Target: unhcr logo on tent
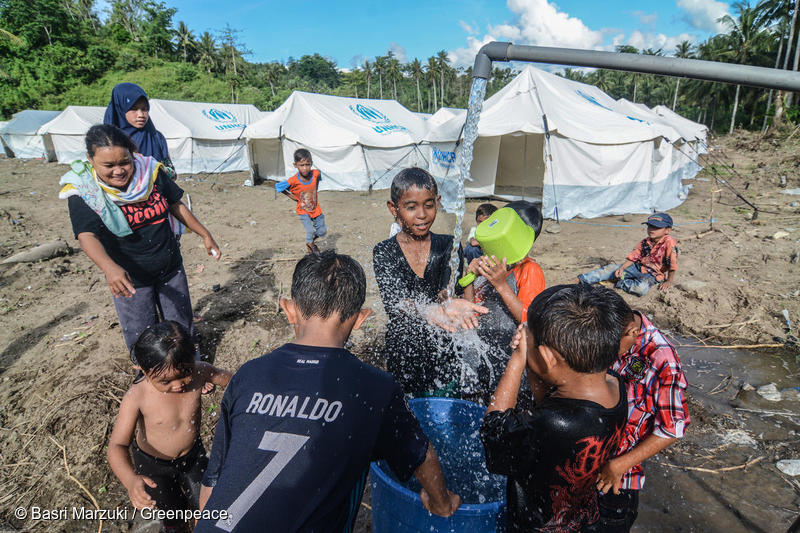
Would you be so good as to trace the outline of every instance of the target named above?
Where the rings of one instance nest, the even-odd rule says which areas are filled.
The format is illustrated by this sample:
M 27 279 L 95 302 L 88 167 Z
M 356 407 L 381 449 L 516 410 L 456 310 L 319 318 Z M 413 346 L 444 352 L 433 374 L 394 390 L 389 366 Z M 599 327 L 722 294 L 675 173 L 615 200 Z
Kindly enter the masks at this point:
M 348 106 L 352 113 L 363 120 L 376 124 L 372 129 L 379 134 L 386 134 L 398 131 L 408 131 L 405 127 L 392 123 L 391 119 L 381 112 L 373 107 L 360 104 Z
M 613 110 L 606 106 L 600 103 L 595 97 L 584 92 L 580 90 L 576 90 L 576 93 L 591 103 L 604 109 L 611 111 Z
M 213 108 L 211 108 L 202 110 L 203 115 L 210 120 L 221 123 L 220 125 L 216 125 L 214 128 L 221 131 L 244 128 L 244 124 L 239 123 L 237 118 L 231 113 L 227 111 Z
M 456 156 L 455 151 L 442 151 L 435 147 L 433 147 L 433 161 L 438 165 L 446 169 L 450 169 L 454 167 Z

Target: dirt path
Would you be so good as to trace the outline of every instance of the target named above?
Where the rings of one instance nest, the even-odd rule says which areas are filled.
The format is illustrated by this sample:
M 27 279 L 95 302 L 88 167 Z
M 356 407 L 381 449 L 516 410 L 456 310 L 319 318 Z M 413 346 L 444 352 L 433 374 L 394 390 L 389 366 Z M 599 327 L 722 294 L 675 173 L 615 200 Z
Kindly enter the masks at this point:
M 107 287 L 99 270 L 81 252 L 43 262 L 0 266 L 0 529 L 35 531 L 97 531 L 97 522 L 20 520 L 14 517 L 15 508 L 93 506 L 87 494 L 66 473 L 60 445 L 64 446 L 71 475 L 83 484 L 103 509 L 128 506 L 127 494 L 106 465 L 105 447 L 118 404 L 133 377 Z M 663 328 L 697 343 L 772 343 L 786 336 L 780 311 L 787 308 L 793 323 L 800 321 L 800 267 L 789 260 L 800 247 L 800 208 L 790 206 L 800 198 L 779 193 L 780 175 L 787 175 L 788 189 L 800 187 L 800 148 L 792 142 L 743 140 L 724 144 L 741 178 L 722 168 L 723 175 L 762 209 L 756 224 L 747 219 L 748 210 L 727 190 L 717 194 L 715 231 L 696 240 L 691 237 L 706 230 L 709 212 L 709 191 L 717 186 L 706 174 L 691 182 L 694 187 L 686 203 L 672 211 L 681 248 L 678 287 L 628 300 Z M 780 474 L 773 465 L 778 458 L 800 458 L 800 403 L 793 401 L 764 405 L 755 393 L 739 391 L 743 381 L 758 386 L 775 380 L 782 388 L 799 384 L 793 349 L 778 360 L 772 351 L 733 357 L 723 350 L 696 357 L 690 348 L 679 349 L 690 377 L 693 423 L 686 439 L 651 464 L 638 531 L 783 531 L 800 505 L 800 484 Z M 184 236 L 182 248 L 204 353 L 215 358 L 218 365 L 232 369 L 292 338 L 276 301 L 287 294 L 293 265 L 304 251 L 303 230 L 287 198 L 277 198 L 269 186 L 241 187 L 247 176 L 241 174 L 181 177 L 178 184 L 192 196 L 195 212 L 213 232 L 225 255 L 220 263 L 207 258 L 196 235 Z M 74 246 L 65 203 L 56 199 L 57 182 L 66 167 L 42 162 L 0 159 L 0 258 L 61 237 Z M 370 194 L 355 192 L 320 194 L 331 234 L 327 244 L 356 257 L 369 273 L 368 302 L 376 314 L 352 340 L 354 352 L 380 365 L 375 353 L 381 341 L 385 318 L 371 271 L 371 246 L 387 237 L 392 219 L 385 207 L 386 190 Z M 533 250 L 550 284 L 569 281 L 578 273 L 622 258 L 644 234 L 640 215 L 561 223 L 559 233 L 544 233 Z M 222 392 L 205 401 L 203 434 L 208 447 Z M 719 473 L 683 469 L 679 466 L 714 469 L 737 466 L 761 456 L 765 457 L 750 467 Z M 759 410 L 795 413 L 788 417 L 734 410 L 731 401 Z M 453 216 L 440 215 L 433 231 L 450 232 Z M 129 531 L 128 520 L 103 525 L 105 531 Z M 729 373 L 733 375 L 724 393 L 710 393 Z M 363 531 L 369 530 L 367 511 L 359 518 Z

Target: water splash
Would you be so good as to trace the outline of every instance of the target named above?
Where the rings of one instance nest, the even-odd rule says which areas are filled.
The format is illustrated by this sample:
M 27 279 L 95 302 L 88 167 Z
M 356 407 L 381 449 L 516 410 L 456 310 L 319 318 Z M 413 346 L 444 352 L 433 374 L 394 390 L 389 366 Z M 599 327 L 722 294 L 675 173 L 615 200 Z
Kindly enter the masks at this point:
M 478 136 L 478 124 L 488 81 L 481 78 L 475 78 L 471 87 L 464 131 L 464 139 L 459 148 L 460 156 L 458 163 L 459 174 L 456 201 L 456 222 L 453 234 L 454 238 L 450 261 L 451 280 L 448 285 L 450 296 L 455 295 L 455 288 L 458 276 L 458 270 L 459 262 L 458 251 L 462 235 L 462 227 L 465 208 L 465 182 L 470 179 L 470 169 L 473 158 L 474 144 Z

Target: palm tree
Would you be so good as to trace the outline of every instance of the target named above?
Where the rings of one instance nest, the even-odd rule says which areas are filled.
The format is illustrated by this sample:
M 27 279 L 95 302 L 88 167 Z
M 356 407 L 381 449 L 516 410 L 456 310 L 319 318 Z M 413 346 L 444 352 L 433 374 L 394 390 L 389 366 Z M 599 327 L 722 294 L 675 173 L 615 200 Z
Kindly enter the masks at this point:
M 421 112 L 421 104 L 420 81 L 424 75 L 422 63 L 416 57 L 407 67 L 407 69 L 412 78 L 415 82 L 416 86 L 417 106 L 418 112 Z
M 777 19 L 777 27 L 779 35 L 779 46 L 775 61 L 774 68 L 777 69 L 780 65 L 786 37 L 786 33 L 789 25 L 789 14 L 791 10 L 791 2 L 784 0 L 765 0 L 755 7 L 767 12 L 769 17 L 774 20 Z M 770 88 L 762 125 L 762 132 L 766 132 L 770 108 L 772 103 L 774 90 Z M 788 59 L 789 51 L 787 47 L 786 56 Z
M 436 54 L 436 59 L 437 65 L 439 69 L 440 79 L 440 98 L 442 106 L 444 106 L 445 92 L 445 88 L 444 81 L 445 75 L 449 68 L 448 66 L 449 60 L 447 54 L 445 50 L 441 50 Z
M 382 86 L 382 76 L 383 72 L 385 72 L 387 64 L 386 63 L 386 57 L 380 56 L 376 56 L 374 63 L 374 67 L 379 76 L 379 81 L 380 99 L 383 99 Z
M 184 21 L 179 21 L 178 27 L 175 31 L 175 35 L 177 38 L 177 46 L 183 49 L 183 61 L 187 62 L 187 48 L 195 48 L 195 37 L 192 30 L 187 27 Z
M 394 56 L 393 52 L 390 51 L 387 60 L 386 70 L 387 74 L 392 83 L 393 91 L 393 98 L 397 101 L 397 80 L 402 77 L 401 69 L 399 60 Z
M 436 88 L 438 64 L 435 57 L 431 57 L 428 59 L 427 70 L 427 75 L 428 79 L 431 83 L 433 90 L 433 108 L 434 112 L 438 108 Z
M 216 67 L 217 61 L 217 49 L 216 42 L 209 32 L 207 31 L 203 33 L 197 46 L 198 58 L 198 64 L 205 67 L 208 74 L 212 73 L 212 69 Z
M 726 35 L 728 42 L 728 52 L 726 56 L 740 64 L 746 64 L 764 52 L 767 47 L 770 36 L 768 29 L 770 20 L 763 12 L 751 7 L 745 2 L 737 2 L 734 7 L 738 12 L 738 17 L 734 18 L 727 14 L 718 20 L 730 28 L 730 32 Z M 737 85 L 735 94 L 729 134 L 733 133 L 740 95 L 741 85 Z
M 364 71 L 367 83 L 367 99 L 370 99 L 371 80 L 373 73 L 373 64 L 370 63 L 369 60 L 364 60 Z
M 685 40 L 677 45 L 675 53 L 675 57 L 680 58 L 691 58 L 693 55 L 693 45 L 689 41 Z M 672 107 L 673 112 L 676 107 L 679 91 L 680 83 L 681 79 L 677 77 Z
M 264 80 L 269 84 L 273 98 L 276 94 L 274 89 L 274 85 L 277 84 L 279 76 L 283 70 L 283 65 L 276 62 L 265 64 L 262 73 Z
M 637 54 L 639 53 L 638 49 L 632 46 L 628 45 L 621 45 L 616 47 L 616 51 L 619 53 L 626 53 Z M 634 73 L 633 76 L 634 85 L 633 92 L 632 100 L 635 104 L 637 97 L 638 81 L 638 74 Z

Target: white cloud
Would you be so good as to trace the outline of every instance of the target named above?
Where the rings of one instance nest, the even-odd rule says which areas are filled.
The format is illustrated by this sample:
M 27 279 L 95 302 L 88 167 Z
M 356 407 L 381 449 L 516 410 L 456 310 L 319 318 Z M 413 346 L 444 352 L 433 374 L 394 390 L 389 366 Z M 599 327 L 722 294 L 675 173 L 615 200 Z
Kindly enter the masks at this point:
M 457 21 L 459 24 L 468 34 L 473 35 L 478 33 L 478 30 L 466 22 L 462 20 Z
M 650 32 L 644 33 L 635 29 L 627 39 L 626 44 L 633 46 L 640 50 L 651 49 L 656 50 L 661 49 L 664 55 L 673 55 L 676 47 L 679 43 L 685 40 L 692 42 L 696 42 L 696 36 L 686 33 L 675 36 L 668 36 L 662 33 L 654 33 Z
M 633 11 L 631 14 L 637 19 L 642 26 L 653 28 L 658 18 L 658 13 L 651 13 L 649 14 L 643 11 Z
M 449 52 L 450 62 L 456 65 L 466 65 L 471 64 L 480 47 L 489 42 L 498 40 L 524 44 L 590 49 L 600 47 L 603 40 L 603 32 L 591 30 L 578 18 L 557 9 L 556 5 L 547 0 L 507 0 L 508 7 L 515 16 L 514 22 L 490 26 L 487 34 L 480 38 L 471 35 L 467 37 L 467 46 Z
M 727 29 L 717 20 L 729 12 L 729 4 L 718 0 L 677 0 L 677 6 L 686 13 L 682 16 L 689 24 L 698 29 L 716 33 L 719 33 Z
M 387 52 L 392 52 L 397 59 L 402 63 L 406 63 L 408 60 L 407 54 L 405 48 L 401 45 L 395 42 L 391 42 L 388 48 Z
M 514 15 L 514 19 L 497 25 L 490 25 L 487 33 L 481 37 L 476 34 L 467 35 L 466 46 L 449 51 L 448 56 L 453 66 L 467 66 L 472 64 L 477 53 L 483 45 L 493 41 L 508 41 L 517 44 L 613 51 L 617 45 L 629 44 L 639 49 L 661 49 L 670 56 L 679 42 L 686 40 L 696 42 L 696 37 L 687 33 L 674 36 L 670 36 L 652 31 L 637 30 L 629 34 L 615 28 L 591 29 L 580 19 L 560 10 L 551 0 L 507 0 L 507 6 Z M 688 11 L 685 5 L 706 6 L 706 13 L 714 13 L 715 3 L 724 7 L 722 14 L 727 10 L 727 4 L 713 0 L 677 0 L 679 5 Z M 657 13 L 648 14 L 642 11 L 636 11 L 632 13 L 644 25 L 654 26 L 658 17 Z M 460 20 L 462 28 L 473 28 Z M 696 8 L 695 13 L 701 12 Z

